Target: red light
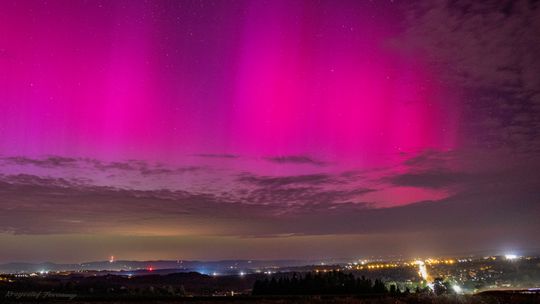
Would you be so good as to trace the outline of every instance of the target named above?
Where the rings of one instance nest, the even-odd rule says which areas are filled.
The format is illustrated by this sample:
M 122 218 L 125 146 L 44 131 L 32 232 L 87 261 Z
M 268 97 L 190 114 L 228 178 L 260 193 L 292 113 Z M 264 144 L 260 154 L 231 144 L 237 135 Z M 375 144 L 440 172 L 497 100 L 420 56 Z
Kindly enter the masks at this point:
M 147 269 L 147 270 L 151 272 L 155 269 L 151 266 L 148 266 Z

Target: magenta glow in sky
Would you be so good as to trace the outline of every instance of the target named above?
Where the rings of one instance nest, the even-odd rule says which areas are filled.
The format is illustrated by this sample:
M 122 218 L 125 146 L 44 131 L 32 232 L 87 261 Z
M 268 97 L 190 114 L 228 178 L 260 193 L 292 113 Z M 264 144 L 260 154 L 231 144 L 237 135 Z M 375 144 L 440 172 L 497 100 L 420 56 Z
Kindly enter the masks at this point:
M 402 54 L 388 40 L 404 31 L 394 20 L 399 14 L 384 6 L 322 3 L 317 5 L 301 1 L 248 1 L 231 3 L 210 2 L 150 3 L 87 3 L 55 2 L 47 5 L 36 2 L 6 4 L 2 18 L 2 106 L 7 110 L 2 112 L 3 151 L 34 155 L 49 154 L 166 160 L 187 153 L 227 153 L 253 156 L 309 154 L 324 158 L 351 157 L 357 161 L 373 161 L 394 153 L 427 148 L 448 149 L 456 145 L 455 124 L 456 114 L 446 92 L 438 85 L 439 80 L 420 56 Z
M 62 244 L 84 243 L 76 234 L 93 235 L 103 239 L 148 236 L 217 238 L 226 247 L 237 242 L 226 238 L 273 236 L 264 246 L 250 240 L 244 256 L 259 255 L 265 247 L 290 242 L 285 236 L 370 235 L 390 233 L 385 227 L 366 228 L 358 222 L 369 217 L 391 222 L 403 233 L 415 233 L 425 228 L 398 222 L 392 212 L 410 212 L 400 206 L 428 202 L 433 204 L 460 201 L 460 194 L 486 190 L 486 183 L 475 184 L 503 169 L 494 165 L 519 146 L 509 143 L 517 129 L 496 133 L 497 128 L 515 127 L 514 118 L 502 106 L 481 102 L 486 87 L 504 88 L 497 79 L 508 79 L 488 70 L 480 44 L 467 45 L 469 39 L 457 31 L 452 32 L 432 20 L 452 15 L 436 4 L 411 20 L 415 5 L 388 1 L 4 1 L 0 5 L 0 144 L 2 188 L 6 195 L 0 206 L 4 212 L 3 239 L 14 248 L 26 242 L 12 233 L 32 236 L 39 231 L 51 237 L 66 237 Z M 517 164 L 508 170 L 524 179 L 523 167 Z M 448 37 L 453 46 L 440 49 L 439 37 Z M 513 98 L 515 91 L 501 89 L 500 96 Z M 517 120 L 527 129 L 535 128 L 531 120 Z M 162 257 L 172 257 L 169 249 L 156 249 Z M 116 252 L 126 252 L 134 244 L 116 247 Z M 471 59 L 472 65 L 462 58 L 461 45 Z M 157 248 L 179 247 L 164 241 Z M 200 241 L 200 249 L 216 241 Z M 534 97 L 534 90 L 517 89 L 529 95 Z M 329 223 L 320 225 L 325 213 Z M 195 257 L 206 249 L 189 253 Z M 300 248 L 295 256 L 306 255 Z

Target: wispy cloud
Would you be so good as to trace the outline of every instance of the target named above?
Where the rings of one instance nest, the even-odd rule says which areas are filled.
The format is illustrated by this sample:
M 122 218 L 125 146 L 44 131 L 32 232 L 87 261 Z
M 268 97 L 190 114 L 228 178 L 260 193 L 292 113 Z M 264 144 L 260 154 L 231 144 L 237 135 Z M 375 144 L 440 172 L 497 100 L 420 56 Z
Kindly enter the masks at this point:
M 217 158 L 234 159 L 239 158 L 239 156 L 237 155 L 231 154 L 227 154 L 223 153 L 225 154 L 195 154 L 194 156 L 198 157 L 209 158 Z
M 304 155 L 290 155 L 288 156 L 281 156 L 267 157 L 266 160 L 267 160 L 274 163 L 283 164 L 305 164 L 309 165 L 322 166 L 327 165 L 327 163 Z
M 239 181 L 265 187 L 278 187 L 287 185 L 298 184 L 305 184 L 317 185 L 338 182 L 333 179 L 331 175 L 327 174 L 311 174 L 305 175 L 283 176 L 260 176 L 247 173 L 241 173 L 238 179 Z
M 399 168 L 363 173 L 360 177 L 358 172 L 319 173 L 298 175 L 280 175 L 276 176 L 229 172 L 231 176 L 226 182 L 227 187 L 215 187 L 211 179 L 202 179 L 204 192 L 180 187 L 174 189 L 152 188 L 148 189 L 98 185 L 91 180 L 71 175 L 56 177 L 34 174 L 0 174 L 0 232 L 17 234 L 114 233 L 118 234 L 193 235 L 268 237 L 288 235 L 374 234 L 403 233 L 422 233 L 427 230 L 440 233 L 454 233 L 456 229 L 472 229 L 478 226 L 503 234 L 505 229 L 514 229 L 505 223 L 520 221 L 524 233 L 539 226 L 534 217 L 540 210 L 536 198 L 540 196 L 538 188 L 537 163 L 524 156 L 509 162 L 495 162 L 508 158 L 503 154 L 427 151 L 405 158 Z M 446 198 L 412 203 L 408 205 L 383 208 L 367 197 L 383 195 L 395 187 L 424 188 L 450 191 Z M 137 172 L 142 169 L 163 170 L 149 173 L 161 178 L 161 174 L 169 174 L 178 169 L 151 165 L 138 161 L 129 161 L 130 167 L 116 164 L 100 166 L 95 170 Z M 29 166 L 50 166 L 39 161 L 17 160 L 16 165 Z M 82 164 L 94 166 L 92 162 L 81 160 Z M 65 162 L 69 167 L 73 171 L 73 162 Z M 199 170 L 186 165 L 186 170 Z M 376 180 L 376 184 L 370 184 L 369 180 Z
M 421 1 L 408 4 L 409 13 L 407 34 L 399 38 L 396 49 L 403 50 L 405 45 L 425 53 L 431 64 L 442 72 L 438 74 L 453 88 L 461 88 L 460 92 L 469 102 L 462 104 L 466 109 L 462 130 L 469 140 L 468 144 L 479 146 L 493 145 L 538 150 L 540 146 L 538 133 L 540 129 L 540 81 L 540 63 L 536 54 L 540 53 L 540 7 L 533 1 Z
M 57 156 L 50 156 L 43 158 L 33 158 L 22 156 L 14 156 L 12 157 L 4 157 L 0 159 L 2 161 L 7 164 L 26 165 L 30 165 L 47 168 L 64 167 L 74 167 L 80 159 Z
M 469 180 L 470 176 L 465 173 L 446 170 L 436 170 L 432 170 L 417 172 L 410 172 L 389 177 L 386 179 L 393 184 L 399 186 L 419 187 L 428 188 L 449 188 L 456 185 L 456 184 L 463 183 Z
M 175 166 L 166 166 L 163 164 L 149 162 L 141 160 L 113 161 L 109 162 L 90 158 L 71 158 L 59 156 L 49 156 L 38 158 L 34 158 L 23 156 L 0 157 L 0 164 L 16 166 L 19 168 L 32 167 L 47 169 L 57 169 L 61 170 L 66 169 L 72 170 L 91 169 L 105 173 L 126 172 L 137 173 L 144 176 L 163 175 L 171 175 L 180 174 L 204 170 L 204 167 L 191 165 L 179 167 Z

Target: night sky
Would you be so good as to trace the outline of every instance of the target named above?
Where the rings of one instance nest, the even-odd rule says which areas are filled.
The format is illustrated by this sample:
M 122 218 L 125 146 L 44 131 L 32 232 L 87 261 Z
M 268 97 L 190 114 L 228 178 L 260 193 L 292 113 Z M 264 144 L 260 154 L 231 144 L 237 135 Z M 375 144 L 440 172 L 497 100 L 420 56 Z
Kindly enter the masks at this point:
M 374 1 L 346 0 L 58 1 L 0 1 L 0 261 L 43 261 L 76 262 L 107 259 L 111 254 L 120 259 L 276 259 L 357 258 L 375 255 L 421 255 L 470 253 L 486 251 L 523 253 L 540 249 L 540 5 L 539 1 Z

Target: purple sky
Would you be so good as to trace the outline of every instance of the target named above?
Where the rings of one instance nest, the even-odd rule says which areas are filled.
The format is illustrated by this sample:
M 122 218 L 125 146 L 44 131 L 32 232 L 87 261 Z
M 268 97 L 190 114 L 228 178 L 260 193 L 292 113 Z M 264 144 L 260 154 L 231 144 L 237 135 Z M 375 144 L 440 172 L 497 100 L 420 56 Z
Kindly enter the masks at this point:
M 464 253 L 483 250 L 524 252 L 539 249 L 540 147 L 540 8 L 531 1 L 477 3 L 473 1 L 303 1 L 299 0 L 201 1 L 1 1 L 0 7 L 0 261 L 78 261 L 116 256 L 121 259 L 180 259 L 356 257 L 393 254 L 416 255 Z

